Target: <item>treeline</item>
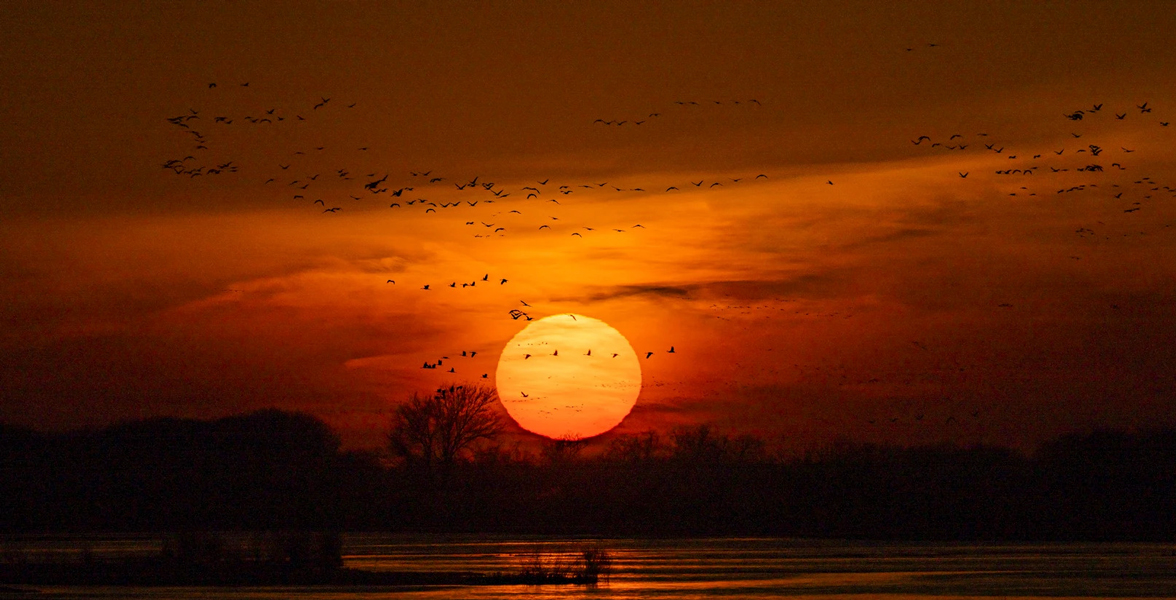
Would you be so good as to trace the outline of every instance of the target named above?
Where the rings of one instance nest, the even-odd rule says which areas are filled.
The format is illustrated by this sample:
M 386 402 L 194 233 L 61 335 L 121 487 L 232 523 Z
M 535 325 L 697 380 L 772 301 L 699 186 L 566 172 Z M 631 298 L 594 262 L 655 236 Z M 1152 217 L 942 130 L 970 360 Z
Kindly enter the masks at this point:
M 156 419 L 126 423 L 95 431 L 51 434 L 0 425 L 0 529 L 9 532 L 268 530 L 359 530 L 629 535 L 759 535 L 882 539 L 1117 540 L 1172 540 L 1176 535 L 1176 430 L 1135 433 L 1104 431 L 1058 438 L 1031 455 L 994 447 L 838 445 L 803 457 L 780 457 L 757 437 L 726 434 L 705 426 L 616 438 L 588 453 L 580 442 L 552 442 L 537 455 L 508 451 L 484 439 L 477 450 L 441 463 L 397 459 L 395 452 L 342 452 L 337 435 L 310 415 L 271 410 L 211 421 Z

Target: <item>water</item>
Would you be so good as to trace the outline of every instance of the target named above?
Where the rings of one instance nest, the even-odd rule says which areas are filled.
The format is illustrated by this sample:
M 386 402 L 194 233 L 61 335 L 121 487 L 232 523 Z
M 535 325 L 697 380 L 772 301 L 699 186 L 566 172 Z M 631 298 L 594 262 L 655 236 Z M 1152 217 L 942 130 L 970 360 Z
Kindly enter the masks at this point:
M 194 598 L 259 599 L 430 599 L 453 598 L 599 599 L 806 598 L 960 599 L 973 598 L 1095 598 L 1176 597 L 1176 544 L 970 544 L 833 542 L 801 540 L 723 538 L 694 540 L 599 540 L 614 556 L 612 578 L 597 586 L 517 586 L 350 588 L 115 588 L 39 587 L 37 598 L 81 599 L 134 598 L 165 600 Z M 584 541 L 546 538 L 452 537 L 415 537 L 378 534 L 345 535 L 345 566 L 371 570 L 429 572 L 514 572 L 531 553 L 571 552 Z M 54 555 L 82 552 L 83 547 L 96 558 L 158 551 L 157 541 L 122 538 L 85 540 L 41 540 L 24 544 L 24 549 Z

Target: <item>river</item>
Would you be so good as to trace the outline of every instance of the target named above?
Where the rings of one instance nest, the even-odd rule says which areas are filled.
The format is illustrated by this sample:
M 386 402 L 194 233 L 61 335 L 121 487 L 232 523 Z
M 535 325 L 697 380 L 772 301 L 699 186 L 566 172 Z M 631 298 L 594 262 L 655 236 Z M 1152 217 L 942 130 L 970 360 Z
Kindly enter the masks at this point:
M 144 588 L 24 587 L 37 595 L 0 592 L 0 597 L 75 599 L 114 598 L 171 600 L 212 598 L 264 600 L 289 598 L 333 600 L 395 598 L 416 599 L 468 598 L 487 599 L 625 599 L 652 598 L 674 600 L 717 598 L 825 598 L 934 599 L 1176 597 L 1176 544 L 1102 543 L 899 543 L 723 538 L 719 539 L 614 539 L 590 540 L 608 549 L 614 561 L 611 577 L 597 586 L 510 586 L 362 588 L 299 587 L 267 588 Z M 536 553 L 551 560 L 590 542 L 572 539 L 469 536 L 404 536 L 381 534 L 348 534 L 344 536 L 345 566 L 368 570 L 430 572 L 512 572 Z M 154 541 L 130 538 L 94 538 L 86 540 L 39 540 L 33 545 L 40 551 L 52 553 L 80 552 L 83 546 L 95 556 L 149 552 Z

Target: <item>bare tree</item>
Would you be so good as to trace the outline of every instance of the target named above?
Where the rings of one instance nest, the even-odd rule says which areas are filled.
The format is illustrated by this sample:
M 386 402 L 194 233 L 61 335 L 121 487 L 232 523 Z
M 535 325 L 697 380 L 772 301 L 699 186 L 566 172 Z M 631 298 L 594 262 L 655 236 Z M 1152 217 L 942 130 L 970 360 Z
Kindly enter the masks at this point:
M 409 464 L 421 466 L 427 469 L 451 466 L 479 440 L 492 440 L 502 431 L 502 422 L 492 407 L 498 400 L 496 392 L 492 387 L 477 385 L 458 385 L 439 389 L 431 396 L 422 396 L 415 393 L 408 402 L 397 407 L 388 437 L 390 449 Z

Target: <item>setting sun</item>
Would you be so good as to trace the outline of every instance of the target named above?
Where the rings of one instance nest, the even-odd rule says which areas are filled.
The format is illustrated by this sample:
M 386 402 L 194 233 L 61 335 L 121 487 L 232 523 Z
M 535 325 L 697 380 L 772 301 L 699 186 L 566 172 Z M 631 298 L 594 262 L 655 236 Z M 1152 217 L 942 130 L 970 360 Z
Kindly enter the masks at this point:
M 496 378 L 499 395 L 510 416 L 523 428 L 546 437 L 560 439 L 580 439 L 599 435 L 618 425 L 634 406 L 641 388 L 641 371 L 636 354 L 624 336 L 602 321 L 581 315 L 561 314 L 535 320 L 513 337 L 504 349 L 498 363 Z

